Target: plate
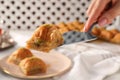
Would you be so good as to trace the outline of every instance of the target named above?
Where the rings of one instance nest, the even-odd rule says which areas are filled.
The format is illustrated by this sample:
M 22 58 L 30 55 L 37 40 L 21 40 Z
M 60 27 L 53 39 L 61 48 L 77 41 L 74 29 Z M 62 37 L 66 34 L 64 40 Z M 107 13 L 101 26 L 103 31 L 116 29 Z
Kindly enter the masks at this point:
M 42 72 L 42 74 L 38 74 L 30 76 L 27 76 L 24 74 L 23 73 L 17 65 L 13 64 L 7 62 L 8 56 L 5 57 L 0 60 L 0 66 L 3 71 L 8 74 L 14 77 L 28 79 L 34 79 L 47 78 L 56 76 L 62 74 L 66 72 L 71 68 L 72 64 L 72 62 L 69 58 L 62 54 L 56 51 L 52 51 L 49 53 L 45 53 L 36 51 L 32 51 L 33 54 L 44 61 L 47 65 L 48 66 L 47 68 L 47 72 L 43 74 Z

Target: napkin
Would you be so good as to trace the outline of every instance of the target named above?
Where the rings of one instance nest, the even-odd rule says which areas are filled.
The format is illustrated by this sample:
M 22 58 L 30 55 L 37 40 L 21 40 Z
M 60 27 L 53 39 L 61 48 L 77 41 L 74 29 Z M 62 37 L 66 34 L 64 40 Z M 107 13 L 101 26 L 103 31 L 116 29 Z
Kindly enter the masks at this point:
M 106 77 L 111 75 L 114 74 L 119 71 L 120 67 L 120 58 L 119 54 L 117 54 L 104 50 L 93 50 L 95 49 L 88 51 L 84 52 L 86 53 L 81 54 L 81 60 L 85 68 L 88 70 L 89 74 L 89 80 L 105 80 Z
M 69 72 L 59 77 L 57 80 L 120 80 L 120 72 L 119 73 L 120 65 L 120 58 L 119 54 L 113 53 L 109 51 L 105 50 L 101 49 L 103 50 L 92 48 L 90 49 L 85 51 L 80 54 L 77 54 L 73 59 L 74 66 L 72 68 Z M 115 74 L 119 75 L 119 76 L 115 76 Z M 114 77 L 111 77 L 112 76 Z

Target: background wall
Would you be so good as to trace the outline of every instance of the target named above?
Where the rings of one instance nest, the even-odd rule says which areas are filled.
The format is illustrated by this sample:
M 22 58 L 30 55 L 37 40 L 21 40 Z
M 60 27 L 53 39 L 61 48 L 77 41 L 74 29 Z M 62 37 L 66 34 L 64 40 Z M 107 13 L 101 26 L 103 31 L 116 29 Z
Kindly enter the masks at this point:
M 4 20 L 4 28 L 10 29 L 14 29 L 27 30 L 25 29 L 33 30 L 40 25 L 46 23 L 51 23 L 55 24 L 61 22 L 68 22 L 76 20 L 80 20 L 80 21 L 84 22 L 88 19 L 87 18 L 85 13 L 90 3 L 90 0 L 0 0 L 0 19 L 3 20 Z M 118 20 L 112 25 L 115 27 L 117 26 L 119 21 Z

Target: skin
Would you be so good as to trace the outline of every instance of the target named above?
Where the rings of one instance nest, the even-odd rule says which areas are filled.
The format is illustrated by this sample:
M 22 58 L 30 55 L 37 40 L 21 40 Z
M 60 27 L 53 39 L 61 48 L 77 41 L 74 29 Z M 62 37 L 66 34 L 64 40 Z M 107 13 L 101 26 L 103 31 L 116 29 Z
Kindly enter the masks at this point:
M 87 20 L 85 24 L 84 31 L 87 32 L 92 24 L 97 21 L 100 26 L 105 26 L 106 24 L 110 24 L 113 20 L 114 18 L 120 15 L 120 0 L 93 0 L 92 1 L 87 11 L 88 20 Z M 107 9 L 108 5 L 108 3 L 110 3 L 112 1 L 112 5 L 108 8 L 110 9 Z

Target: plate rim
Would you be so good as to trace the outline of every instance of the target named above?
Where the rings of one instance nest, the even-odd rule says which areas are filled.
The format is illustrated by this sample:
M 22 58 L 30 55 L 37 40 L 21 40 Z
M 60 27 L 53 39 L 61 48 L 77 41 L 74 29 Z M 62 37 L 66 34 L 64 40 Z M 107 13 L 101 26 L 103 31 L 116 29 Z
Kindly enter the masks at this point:
M 45 79 L 45 78 L 51 78 L 52 77 L 58 76 L 61 75 L 67 72 L 74 66 L 72 64 L 73 64 L 73 61 L 67 56 L 61 53 L 54 50 L 54 53 L 57 52 L 57 54 L 59 54 L 63 56 L 67 59 L 69 60 L 70 63 L 70 66 L 67 67 L 64 71 L 50 75 L 47 75 L 47 76 L 40 76 L 40 77 L 35 77 L 35 76 L 26 76 L 25 78 L 24 76 L 19 76 L 10 72 L 7 69 L 5 69 L 6 68 L 1 66 L 1 64 L 0 64 L 0 70 L 3 71 L 5 74 L 12 76 L 12 77 L 19 78 L 19 79 Z M 7 58 L 9 55 L 8 55 L 0 59 L 1 62 L 2 59 Z M 50 54 L 50 53 L 42 53 L 42 54 Z M 34 54 L 34 53 L 33 53 Z M 51 53 L 52 54 L 52 53 Z

